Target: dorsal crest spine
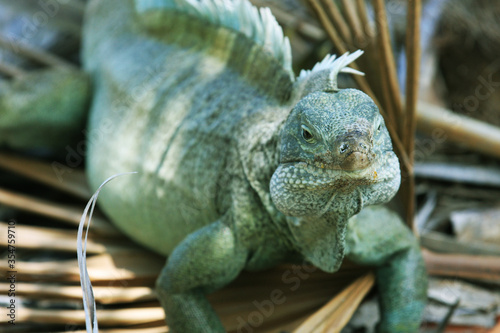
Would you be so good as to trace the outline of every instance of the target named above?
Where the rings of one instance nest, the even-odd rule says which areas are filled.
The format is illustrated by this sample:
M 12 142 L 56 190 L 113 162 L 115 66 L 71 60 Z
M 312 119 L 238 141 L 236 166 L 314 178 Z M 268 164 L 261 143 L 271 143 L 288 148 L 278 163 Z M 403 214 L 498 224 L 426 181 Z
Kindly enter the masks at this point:
M 269 8 L 260 8 L 260 11 L 247 0 L 136 0 L 135 2 L 137 13 L 142 13 L 154 10 L 171 10 L 176 11 L 197 17 L 210 23 L 230 29 L 241 33 L 254 41 L 272 54 L 289 74 L 292 81 L 294 77 L 293 71 L 291 66 L 292 60 L 290 44 L 288 38 L 283 35 L 283 31 L 272 14 Z
M 299 75 L 298 80 L 299 81 L 303 80 L 315 73 L 323 71 L 329 71 L 327 83 L 326 81 L 324 91 L 338 91 L 337 81 L 337 77 L 339 73 L 348 73 L 360 75 L 364 75 L 364 73 L 349 67 L 346 67 L 354 61 L 364 53 L 362 50 L 357 50 L 351 54 L 348 52 L 337 58 L 336 55 L 332 55 L 328 54 L 321 62 L 316 63 L 314 67 L 310 70 L 302 70 Z

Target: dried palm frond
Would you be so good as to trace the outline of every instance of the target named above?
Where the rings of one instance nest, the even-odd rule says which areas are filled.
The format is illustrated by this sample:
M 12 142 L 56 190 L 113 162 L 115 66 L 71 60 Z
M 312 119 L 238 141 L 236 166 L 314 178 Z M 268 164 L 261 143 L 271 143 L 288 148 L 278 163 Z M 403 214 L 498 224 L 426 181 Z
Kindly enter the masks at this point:
M 71 181 L 62 186 L 54 186 L 49 163 L 19 157 L 3 153 L 0 157 L 0 167 L 32 179 L 23 186 L 26 190 L 16 191 L 0 187 L 0 205 L 12 207 L 21 212 L 21 217 L 16 220 L 16 282 L 17 322 L 22 323 L 24 332 L 43 332 L 64 331 L 68 329 L 83 328 L 85 317 L 82 307 L 79 272 L 76 257 L 76 243 L 77 219 L 84 206 L 83 193 L 90 193 L 86 187 L 83 172 L 75 170 L 71 175 Z M 341 327 L 338 323 L 345 324 L 373 283 L 372 276 L 357 279 L 368 270 L 346 263 L 338 274 L 327 274 L 307 265 L 283 265 L 267 271 L 255 273 L 246 272 L 227 287 L 209 296 L 210 300 L 229 332 L 234 332 L 248 325 L 257 332 L 279 332 L 285 329 L 292 330 L 300 326 L 299 332 L 311 331 L 321 322 L 322 327 Z M 87 244 L 87 263 L 97 305 L 97 314 L 101 332 L 167 332 L 163 311 L 155 297 L 153 288 L 155 280 L 165 262 L 164 258 L 141 247 L 126 238 L 101 215 L 93 221 Z M 51 186 L 53 192 L 67 197 L 64 204 L 39 198 L 31 194 L 38 188 L 45 188 L 40 183 Z M 0 262 L 0 270 L 4 275 L 12 270 L 4 257 Z M 4 322 L 0 326 L 2 332 L 16 332 L 15 327 Z M 0 283 L 1 294 L 6 294 L 11 286 L 7 280 Z M 0 248 L 7 250 L 7 238 L 3 237 L 0 241 Z M 4 235 L 9 223 L 0 221 L 0 229 Z
M 401 92 L 398 82 L 388 26 L 384 0 L 373 0 L 374 22 L 371 22 L 368 16 L 365 1 L 361 0 L 356 2 L 342 1 L 342 6 L 334 0 L 309 0 L 321 23 L 339 53 L 356 50 L 362 42 L 367 54 L 359 61 L 361 70 L 367 73 L 367 77 L 355 77 L 356 82 L 361 90 L 368 94 L 379 107 L 391 135 L 396 153 L 400 159 L 403 178 L 402 185 L 400 192 L 404 200 L 407 223 L 412 227 L 414 212 L 414 188 L 413 167 L 414 141 L 416 122 L 416 111 L 418 84 L 418 76 L 420 60 L 419 27 L 420 22 L 421 4 L 420 0 L 408 2 L 407 37 L 406 45 L 407 55 L 407 71 L 406 96 L 404 106 L 401 100 Z

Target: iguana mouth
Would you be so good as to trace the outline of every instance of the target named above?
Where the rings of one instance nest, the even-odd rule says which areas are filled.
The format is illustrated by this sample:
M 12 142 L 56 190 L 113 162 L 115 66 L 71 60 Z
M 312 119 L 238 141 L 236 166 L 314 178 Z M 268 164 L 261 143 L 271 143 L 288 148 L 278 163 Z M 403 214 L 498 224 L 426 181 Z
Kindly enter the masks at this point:
M 280 165 L 281 169 L 278 175 L 282 180 L 285 187 L 292 189 L 301 189 L 342 188 L 349 184 L 355 185 L 370 184 L 376 182 L 378 177 L 376 170 L 377 164 L 372 164 L 369 168 L 358 170 L 344 170 L 340 168 L 326 168 L 322 167 L 316 163 L 310 164 L 302 161 L 300 162 L 293 162 L 285 163 Z
M 352 200 L 360 201 L 355 205 L 366 205 L 365 200 L 376 203 L 378 199 L 393 193 L 395 187 L 394 182 L 399 182 L 394 175 L 398 175 L 399 164 L 395 155 L 392 151 L 377 153 L 377 157 L 368 168 L 360 170 L 352 170 L 330 169 L 318 167 L 314 162 L 308 163 L 302 161 L 281 163 L 276 170 L 271 178 L 270 191 L 273 202 L 278 210 L 288 216 L 302 217 L 307 216 L 322 216 L 327 211 L 340 209 L 341 204 L 354 207 Z M 375 197 L 366 197 L 362 196 L 364 189 L 372 186 L 377 186 L 377 188 L 388 188 Z

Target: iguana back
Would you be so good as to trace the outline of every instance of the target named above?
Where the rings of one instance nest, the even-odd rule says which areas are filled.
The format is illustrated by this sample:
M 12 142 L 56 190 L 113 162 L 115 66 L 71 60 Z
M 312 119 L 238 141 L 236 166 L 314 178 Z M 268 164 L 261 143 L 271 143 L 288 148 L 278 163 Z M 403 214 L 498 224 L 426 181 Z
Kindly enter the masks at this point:
M 156 25 L 140 21 L 136 15 L 133 0 L 107 1 L 92 1 L 88 8 L 85 32 L 84 57 L 85 69 L 92 74 L 95 92 L 89 125 L 88 177 L 93 188 L 110 175 L 125 171 L 139 171 L 138 175 L 122 179 L 105 189 L 100 200 L 101 207 L 127 234 L 156 251 L 167 254 L 189 233 L 217 219 L 231 204 L 228 192 L 232 178 L 245 179 L 241 163 L 243 152 L 268 141 L 276 147 L 279 128 L 288 115 L 293 75 L 288 65 L 244 35 L 176 11 L 165 11 L 160 18 L 150 17 L 165 23 Z M 278 164 L 277 155 L 269 156 L 267 183 Z

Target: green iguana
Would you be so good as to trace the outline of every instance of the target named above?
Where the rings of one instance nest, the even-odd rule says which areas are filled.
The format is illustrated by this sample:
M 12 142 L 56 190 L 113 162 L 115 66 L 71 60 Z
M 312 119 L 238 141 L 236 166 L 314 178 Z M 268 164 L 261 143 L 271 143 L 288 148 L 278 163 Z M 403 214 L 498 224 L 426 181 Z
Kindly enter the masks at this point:
M 157 281 L 157 293 L 172 332 L 223 332 L 224 328 L 204 295 L 229 283 L 243 270 L 259 270 L 287 260 L 305 260 L 328 272 L 336 272 L 345 256 L 360 264 L 375 265 L 382 313 L 379 332 L 417 332 L 426 299 L 426 273 L 417 241 L 396 215 L 379 205 L 389 201 L 398 190 L 400 179 L 399 165 L 382 117 L 373 101 L 360 90 L 337 88 L 337 75 L 341 72 L 360 73 L 346 66 L 361 55 L 360 51 L 337 58 L 329 56 L 309 71 L 303 71 L 296 78 L 291 68 L 291 53 L 288 40 L 268 9 L 257 10 L 246 0 L 93 0 L 88 5 L 84 29 L 83 62 L 92 84 L 92 100 L 88 134 L 87 171 L 90 184 L 95 188 L 110 175 L 126 171 L 138 171 L 139 175 L 123 178 L 111 184 L 101 194 L 100 207 L 130 237 L 153 250 L 168 256 L 167 263 Z M 68 133 L 58 127 L 56 113 L 62 113 L 62 107 L 47 115 L 36 114 L 51 130 L 54 146 Z M 23 118 L 10 103 L 10 111 L 0 107 L 0 115 L 7 114 L 11 125 Z M 85 98 L 78 98 L 78 104 L 64 110 L 80 118 Z M 4 133 L 3 143 L 15 140 Z M 85 85 L 75 87 L 85 96 Z

